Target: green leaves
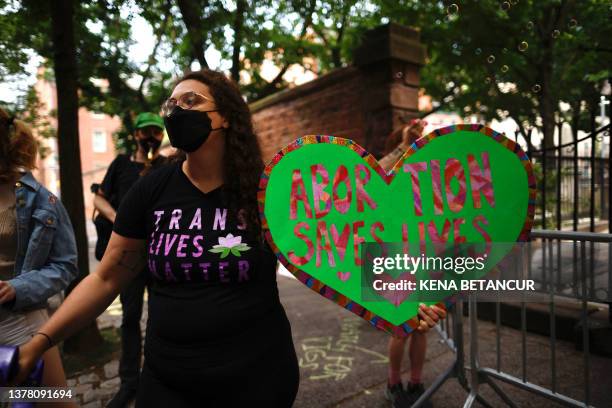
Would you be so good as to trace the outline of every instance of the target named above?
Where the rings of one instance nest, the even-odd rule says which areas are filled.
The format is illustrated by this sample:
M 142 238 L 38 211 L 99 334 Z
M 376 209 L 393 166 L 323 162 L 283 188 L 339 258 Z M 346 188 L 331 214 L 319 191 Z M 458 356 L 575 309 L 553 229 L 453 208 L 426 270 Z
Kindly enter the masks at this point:
M 220 259 L 226 258 L 230 253 L 236 257 L 240 257 L 242 252 L 249 250 L 251 247 L 244 243 L 239 243 L 241 244 L 234 245 L 230 247 L 219 245 L 214 245 L 212 249 L 207 250 L 212 253 L 220 253 Z
M 550 139 L 556 116 L 561 121 L 574 115 L 588 119 L 589 109 L 583 107 L 591 105 L 604 80 L 612 74 L 612 55 L 604 46 L 612 34 L 612 27 L 609 23 L 609 1 L 602 0 L 590 1 L 522 0 L 505 11 L 498 0 L 489 0 L 458 2 L 459 10 L 454 16 L 448 16 L 447 3 L 410 0 L 400 3 L 387 0 L 376 0 L 381 15 L 390 17 L 395 22 L 420 28 L 422 42 L 428 47 L 429 63 L 421 70 L 421 84 L 428 95 L 441 104 L 440 110 L 457 112 L 460 116 L 476 115 L 486 121 L 511 117 L 521 126 L 525 123 L 535 127 L 546 120 L 545 138 Z M 570 114 L 564 114 L 559 107 L 561 101 L 575 107 Z M 580 120 L 571 124 L 583 130 L 589 125 L 589 120 Z M 493 62 L 486 61 L 490 55 L 495 57 Z
M 428 63 L 421 69 L 421 87 L 446 111 L 454 111 L 462 115 L 477 115 L 484 120 L 512 118 L 518 123 L 536 124 L 544 106 L 553 107 L 555 115 L 563 119 L 573 117 L 572 112 L 560 112 L 560 100 L 578 109 L 580 129 L 589 124 L 588 111 L 596 102 L 601 82 L 612 75 L 612 54 L 606 45 L 612 34 L 608 0 L 588 1 L 524 0 L 503 11 L 498 0 L 458 2 L 460 11 L 450 18 L 445 2 L 373 0 L 369 1 L 312 0 L 243 2 L 242 21 L 238 23 L 236 2 L 145 0 L 136 3 L 126 0 L 77 2 L 75 31 L 79 68 L 80 104 L 91 110 L 121 117 L 123 128 L 116 136 L 119 147 L 130 148 L 131 118 L 143 110 L 156 111 L 169 93 L 174 79 L 205 55 L 210 59 L 209 47 L 213 46 L 220 53 L 221 65 L 212 64 L 212 68 L 232 72 L 232 58 L 237 51 L 242 93 L 251 102 L 288 87 L 286 72 L 295 69 L 320 75 L 352 62 L 352 54 L 367 29 L 390 21 L 418 28 L 428 51 Z M 33 54 L 52 61 L 48 3 L 31 0 L 15 1 L 0 0 L 0 79 L 24 73 Z M 130 47 L 143 35 L 151 35 L 154 46 L 147 59 L 136 61 Z M 196 11 L 185 18 L 179 4 Z M 486 62 L 489 55 L 495 56 L 495 63 Z M 521 42 L 527 42 L 529 47 L 520 49 Z M 542 91 L 531 91 L 537 83 Z M 277 68 L 270 71 L 269 61 Z M 553 38 L 554 29 L 560 33 Z
M 234 248 L 219 247 L 217 248 L 213 248 L 209 250 L 209 252 L 216 253 L 221 253 L 220 257 L 221 259 L 226 258 L 229 254 L 230 252 L 235 255 L 238 254 L 237 256 L 241 256 L 240 255 L 239 251 L 232 249 Z

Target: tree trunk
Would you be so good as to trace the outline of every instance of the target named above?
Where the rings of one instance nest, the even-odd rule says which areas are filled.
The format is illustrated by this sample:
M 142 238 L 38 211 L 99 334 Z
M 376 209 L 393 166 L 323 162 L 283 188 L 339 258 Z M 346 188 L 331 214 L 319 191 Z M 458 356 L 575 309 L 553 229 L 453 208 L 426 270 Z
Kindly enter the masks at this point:
M 240 64 L 240 49 L 242 44 L 243 32 L 244 13 L 246 8 L 245 0 L 237 0 L 237 7 L 235 13 L 234 28 L 234 39 L 232 60 L 231 75 L 232 79 L 237 83 L 239 82 Z
M 554 31 L 561 28 L 563 23 L 566 19 L 569 11 L 574 7 L 575 0 L 563 0 L 558 4 L 554 4 L 548 9 L 546 22 L 540 33 L 543 51 L 539 75 L 542 82 L 541 89 L 539 112 L 542 119 L 542 128 L 544 140 L 543 148 L 554 148 L 555 116 L 559 104 L 558 93 L 554 91 L 553 76 L 554 72 L 553 65 L 554 56 L 553 49 L 557 40 L 553 35 Z
M 552 59 L 552 45 L 550 41 L 545 42 L 547 47 L 551 47 L 546 49 L 545 57 L 540 69 L 541 85 L 541 93 L 539 101 L 539 111 L 542 121 L 542 125 L 543 139 L 542 148 L 546 149 L 550 149 L 554 147 L 555 116 L 556 104 L 554 94 L 552 80 L 553 74 Z
M 67 290 L 71 290 L 81 280 L 89 274 L 88 245 L 85 224 L 85 211 L 84 207 L 79 140 L 78 117 L 77 71 L 76 50 L 74 35 L 74 4 L 72 0 L 58 0 L 50 2 L 53 48 L 53 63 L 56 82 L 57 98 L 57 133 L 60 175 L 61 199 L 69 214 L 74 229 L 78 252 L 78 266 L 80 274 Z M 101 343 L 102 339 L 94 322 L 65 342 L 65 350 L 76 351 L 94 347 Z
M 200 63 L 201 68 L 209 68 L 208 64 L 205 57 L 205 47 L 204 34 L 202 18 L 202 10 L 203 6 L 200 2 L 192 0 L 177 0 L 177 4 L 181 13 L 182 19 L 187 29 L 193 57 Z

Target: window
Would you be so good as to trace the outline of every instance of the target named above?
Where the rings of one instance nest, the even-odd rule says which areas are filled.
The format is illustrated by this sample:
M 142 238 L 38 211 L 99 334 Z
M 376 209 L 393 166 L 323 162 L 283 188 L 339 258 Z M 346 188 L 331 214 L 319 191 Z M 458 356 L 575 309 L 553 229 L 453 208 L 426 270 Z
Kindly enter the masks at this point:
M 94 130 L 92 136 L 92 142 L 93 152 L 98 153 L 105 153 L 107 150 L 107 142 L 106 133 L 102 130 Z

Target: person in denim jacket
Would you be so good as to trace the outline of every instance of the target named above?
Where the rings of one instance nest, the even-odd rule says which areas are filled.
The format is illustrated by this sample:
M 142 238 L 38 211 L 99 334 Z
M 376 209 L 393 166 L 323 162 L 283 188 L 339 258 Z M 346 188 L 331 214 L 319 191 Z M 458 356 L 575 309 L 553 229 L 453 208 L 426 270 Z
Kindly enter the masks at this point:
M 29 171 L 34 167 L 37 149 L 35 140 L 26 124 L 9 116 L 4 110 L 0 109 L 0 344 L 18 346 L 30 340 L 42 324 L 48 320 L 47 300 L 65 289 L 77 275 L 77 255 L 76 244 L 68 214 L 59 200 L 50 192 L 38 183 Z M 45 364 L 43 383 L 47 386 L 66 386 L 66 381 L 58 349 L 54 347 L 47 351 L 43 357 Z
M 14 289 L 15 297 L 11 303 L 3 305 L 14 311 L 43 308 L 47 306 L 47 299 L 65 289 L 77 275 L 77 255 L 75 239 L 69 217 L 64 207 L 58 199 L 35 179 L 30 172 L 25 172 L 15 184 L 17 235 L 17 252 L 15 260 L 15 277 L 5 283 Z

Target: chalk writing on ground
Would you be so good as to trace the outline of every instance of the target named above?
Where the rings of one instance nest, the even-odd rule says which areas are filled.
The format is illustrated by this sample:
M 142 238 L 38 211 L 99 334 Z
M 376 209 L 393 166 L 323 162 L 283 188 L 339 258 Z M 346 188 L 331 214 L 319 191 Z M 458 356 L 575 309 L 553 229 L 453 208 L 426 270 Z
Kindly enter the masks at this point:
M 299 365 L 302 373 L 311 381 L 332 379 L 338 381 L 345 379 L 352 371 L 356 364 L 388 364 L 388 356 L 359 345 L 359 327 L 364 323 L 358 319 L 349 318 L 343 320 L 339 336 L 329 336 L 309 337 L 304 339 L 297 351 L 302 355 L 299 359 Z

